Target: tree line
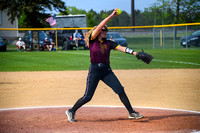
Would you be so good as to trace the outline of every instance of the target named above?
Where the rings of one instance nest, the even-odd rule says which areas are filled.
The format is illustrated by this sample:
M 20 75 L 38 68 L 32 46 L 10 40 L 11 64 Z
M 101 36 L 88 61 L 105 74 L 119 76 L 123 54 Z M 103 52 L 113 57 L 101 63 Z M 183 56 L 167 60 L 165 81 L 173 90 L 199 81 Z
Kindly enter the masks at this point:
M 59 15 L 66 15 L 73 14 L 71 15 L 82 14 L 87 14 L 88 27 L 92 27 L 99 24 L 102 20 L 112 13 L 113 10 L 101 10 L 99 13 L 92 9 L 88 11 L 82 9 L 78 9 L 75 7 L 69 5 L 66 9 L 65 3 L 61 0 L 44 0 L 46 1 L 38 0 L 34 1 L 19 0 L 3 2 L 0 5 L 0 11 L 7 10 L 7 14 L 11 17 L 9 19 L 12 23 L 17 16 L 19 27 L 24 28 L 32 28 L 30 27 L 38 28 L 49 27 L 49 24 L 44 20 L 52 14 L 45 13 L 47 9 L 51 11 L 54 10 L 59 11 Z M 200 22 L 200 0 L 157 0 L 153 5 L 149 7 L 144 9 L 144 11 L 139 10 L 135 10 L 135 26 L 156 25 L 170 24 L 191 23 Z M 126 11 L 122 11 L 121 15 L 112 19 L 108 24 L 108 26 L 131 26 L 131 14 L 128 14 Z

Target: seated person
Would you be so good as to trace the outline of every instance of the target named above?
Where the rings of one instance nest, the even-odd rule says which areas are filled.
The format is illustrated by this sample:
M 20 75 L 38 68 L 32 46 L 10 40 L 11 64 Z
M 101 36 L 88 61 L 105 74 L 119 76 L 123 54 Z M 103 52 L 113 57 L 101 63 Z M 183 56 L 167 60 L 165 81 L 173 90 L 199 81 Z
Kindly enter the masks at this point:
M 74 40 L 77 48 L 78 45 L 78 40 L 82 40 L 81 34 L 77 32 L 79 31 L 77 29 L 73 35 L 73 42 Z
M 26 46 L 24 42 L 23 40 L 22 42 L 22 38 L 19 38 L 19 41 L 17 41 L 16 45 L 19 50 L 21 51 L 22 48 L 25 52 L 26 49 Z
M 110 40 L 114 42 L 114 38 L 113 40 L 112 36 L 110 36 Z
M 49 38 L 45 38 L 44 42 L 43 43 L 44 47 L 48 49 L 50 51 L 52 51 L 53 46 L 54 48 L 54 43 L 49 40 L 47 39 Z

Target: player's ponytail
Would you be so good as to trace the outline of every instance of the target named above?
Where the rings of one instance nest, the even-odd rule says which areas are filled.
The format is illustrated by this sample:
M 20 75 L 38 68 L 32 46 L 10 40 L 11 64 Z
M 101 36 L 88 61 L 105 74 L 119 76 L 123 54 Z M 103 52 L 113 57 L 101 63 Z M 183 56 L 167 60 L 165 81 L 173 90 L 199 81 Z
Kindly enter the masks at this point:
M 97 27 L 96 25 L 95 27 L 88 32 L 87 33 L 85 38 L 86 42 L 86 44 L 89 48 L 89 38 L 91 34 Z

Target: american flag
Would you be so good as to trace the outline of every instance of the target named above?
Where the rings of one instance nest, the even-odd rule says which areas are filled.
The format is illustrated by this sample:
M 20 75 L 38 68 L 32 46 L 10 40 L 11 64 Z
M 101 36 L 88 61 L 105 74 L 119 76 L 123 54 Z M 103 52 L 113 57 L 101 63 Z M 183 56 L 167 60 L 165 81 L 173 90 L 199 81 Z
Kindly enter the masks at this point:
M 52 26 L 56 24 L 56 20 L 55 16 L 56 15 L 52 16 L 46 19 L 46 22 L 49 22 L 50 26 Z

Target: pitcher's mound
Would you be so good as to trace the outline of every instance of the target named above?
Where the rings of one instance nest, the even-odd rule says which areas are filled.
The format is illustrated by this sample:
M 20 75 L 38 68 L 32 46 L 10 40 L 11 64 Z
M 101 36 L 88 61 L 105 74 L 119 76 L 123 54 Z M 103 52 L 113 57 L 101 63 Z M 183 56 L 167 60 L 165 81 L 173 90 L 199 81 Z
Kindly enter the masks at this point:
M 115 132 L 152 132 L 200 132 L 200 113 L 182 111 L 174 110 L 169 110 L 146 108 L 135 108 L 136 111 L 145 116 L 145 118 L 138 120 L 128 120 L 128 114 L 125 108 L 119 107 L 83 107 L 78 110 L 75 117 L 78 122 L 72 123 L 67 121 L 67 117 L 65 115 L 65 111 L 70 108 L 66 107 L 58 107 L 56 108 L 37 108 L 27 109 L 5 110 L 0 110 L 0 131 L 8 133 L 9 132 L 21 132 L 19 133 L 28 132 L 82 132 L 92 132 L 90 133 L 99 132 L 109 132 L 107 133 Z

